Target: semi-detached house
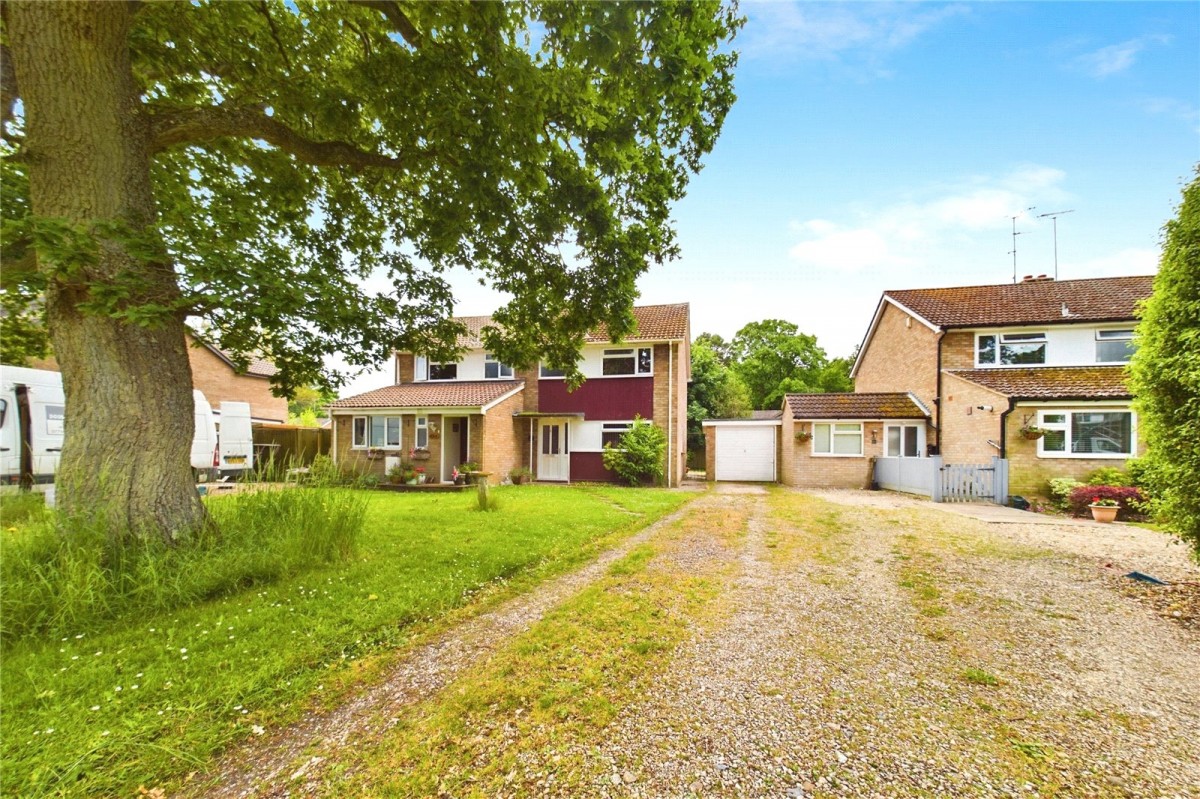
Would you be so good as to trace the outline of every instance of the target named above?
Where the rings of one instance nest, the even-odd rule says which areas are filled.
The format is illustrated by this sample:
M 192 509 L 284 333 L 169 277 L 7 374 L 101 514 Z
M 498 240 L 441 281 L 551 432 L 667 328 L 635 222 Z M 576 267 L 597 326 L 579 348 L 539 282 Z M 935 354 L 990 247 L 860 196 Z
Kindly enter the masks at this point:
M 871 458 L 922 458 L 938 453 L 946 464 L 982 464 L 997 456 L 1009 461 L 1009 493 L 1046 496 L 1050 477 L 1082 477 L 1102 466 L 1122 467 L 1127 459 L 1144 453 L 1125 369 L 1132 354 L 1138 304 L 1151 296 L 1152 275 L 1059 281 L 1040 276 L 1013 284 L 885 291 L 878 304 L 852 370 L 854 394 L 787 395 L 772 440 L 762 433 L 757 463 L 778 463 L 772 474 L 757 477 L 803 487 L 862 487 L 872 482 Z M 706 422 L 711 459 L 710 476 L 722 479 L 723 455 L 730 464 L 754 462 L 745 452 L 722 453 L 722 437 L 736 445 L 750 437 L 754 428 L 766 429 L 766 422 Z
M 330 408 L 334 429 L 333 455 L 336 461 L 382 475 L 390 458 L 416 458 L 430 482 L 448 481 L 457 465 L 473 461 L 500 481 L 514 468 L 528 468 L 537 480 L 555 482 L 614 480 L 614 475 L 602 466 L 604 445 L 615 444 L 638 416 L 663 429 L 667 439 L 663 473 L 668 485 L 677 485 L 684 474 L 686 451 L 686 391 L 690 373 L 690 324 L 688 304 L 635 306 L 636 333 L 615 344 L 602 329 L 588 335 L 577 362 L 585 381 L 571 392 L 562 373 L 542 365 L 528 370 L 515 369 L 492 356 L 483 346 L 482 331 L 493 323 L 489 316 L 457 318 L 468 330 L 457 343 L 466 353 L 455 363 L 435 363 L 420 353 L 396 352 L 393 385 L 336 401 Z

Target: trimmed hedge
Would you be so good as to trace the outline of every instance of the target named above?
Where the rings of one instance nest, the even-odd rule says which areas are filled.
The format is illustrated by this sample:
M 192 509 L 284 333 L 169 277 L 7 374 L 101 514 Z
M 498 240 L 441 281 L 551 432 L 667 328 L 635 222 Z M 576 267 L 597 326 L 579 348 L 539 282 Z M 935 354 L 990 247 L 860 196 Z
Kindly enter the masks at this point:
M 1145 516 L 1143 509 L 1146 498 L 1138 488 L 1129 486 L 1093 485 L 1082 485 L 1072 490 L 1068 498 L 1068 510 L 1073 516 L 1080 517 L 1090 515 L 1089 505 L 1096 499 L 1113 499 L 1119 502 L 1120 508 L 1117 519 L 1122 520 L 1143 520 Z

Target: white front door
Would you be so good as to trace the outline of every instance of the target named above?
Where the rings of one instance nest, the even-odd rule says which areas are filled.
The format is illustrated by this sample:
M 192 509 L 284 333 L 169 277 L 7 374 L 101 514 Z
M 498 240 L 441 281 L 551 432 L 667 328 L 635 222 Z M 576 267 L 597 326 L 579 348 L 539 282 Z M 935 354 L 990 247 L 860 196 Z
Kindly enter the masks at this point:
M 539 480 L 556 481 L 568 481 L 570 473 L 569 424 L 564 421 L 543 421 L 540 426 L 540 435 L 537 477 Z

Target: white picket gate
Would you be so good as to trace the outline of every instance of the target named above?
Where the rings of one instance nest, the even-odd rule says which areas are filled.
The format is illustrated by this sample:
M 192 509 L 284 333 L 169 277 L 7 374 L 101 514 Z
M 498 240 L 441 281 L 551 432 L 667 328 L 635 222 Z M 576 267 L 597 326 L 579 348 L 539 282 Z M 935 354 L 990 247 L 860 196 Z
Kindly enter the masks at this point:
M 877 458 L 875 462 L 874 480 L 881 488 L 929 496 L 934 502 L 961 502 L 982 501 L 1005 505 L 1008 500 L 1008 461 L 994 456 L 989 464 L 945 464 L 939 455 L 926 458 Z

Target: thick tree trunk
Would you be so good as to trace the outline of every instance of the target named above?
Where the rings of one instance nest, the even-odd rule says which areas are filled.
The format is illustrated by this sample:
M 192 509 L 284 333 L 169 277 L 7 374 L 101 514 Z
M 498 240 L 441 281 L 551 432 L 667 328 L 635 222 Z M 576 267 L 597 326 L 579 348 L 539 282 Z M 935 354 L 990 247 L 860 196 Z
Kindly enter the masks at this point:
M 194 487 L 189 459 L 194 423 L 191 375 L 180 314 L 145 328 L 80 310 L 95 287 L 138 280 L 132 302 L 169 303 L 179 296 L 177 281 L 168 263 L 148 263 L 132 256 L 119 235 L 100 240 L 99 257 L 76 274 L 64 275 L 53 262 L 38 264 L 51 278 L 46 298 L 51 341 L 62 371 L 66 398 L 66 436 L 57 480 L 60 508 L 69 513 L 104 517 L 113 535 L 160 535 L 172 542 L 207 524 L 207 515 Z M 141 232 L 154 222 L 155 208 L 151 184 L 148 127 L 131 69 L 128 40 L 134 4 L 120 2 L 8 2 L 4 17 L 24 106 L 32 211 L 35 216 L 60 219 L 79 226 L 116 223 Z

